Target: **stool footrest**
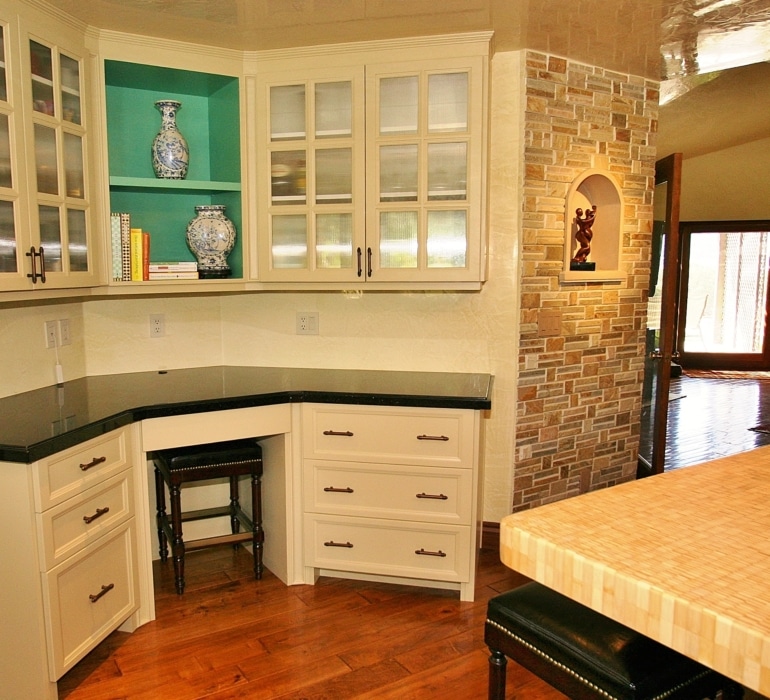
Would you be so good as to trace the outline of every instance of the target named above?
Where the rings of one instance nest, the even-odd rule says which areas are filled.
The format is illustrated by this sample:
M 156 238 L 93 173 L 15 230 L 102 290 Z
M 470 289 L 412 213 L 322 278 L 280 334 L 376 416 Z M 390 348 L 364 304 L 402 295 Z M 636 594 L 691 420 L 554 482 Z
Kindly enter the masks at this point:
M 232 544 L 237 544 L 243 542 L 252 542 L 253 536 L 251 532 L 243 532 L 241 533 L 220 535 L 197 539 L 185 543 L 185 551 L 191 551 L 204 548 L 215 545 Z

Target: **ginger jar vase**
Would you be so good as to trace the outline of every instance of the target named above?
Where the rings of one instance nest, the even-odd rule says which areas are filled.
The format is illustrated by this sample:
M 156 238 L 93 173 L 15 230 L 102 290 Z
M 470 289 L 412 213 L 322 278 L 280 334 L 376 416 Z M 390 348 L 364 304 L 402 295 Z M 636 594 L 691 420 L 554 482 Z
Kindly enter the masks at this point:
M 231 270 L 227 262 L 227 257 L 234 247 L 236 236 L 236 231 L 234 225 L 224 214 L 226 207 L 222 205 L 201 205 L 195 207 L 197 215 L 187 226 L 186 237 L 188 246 L 198 260 L 199 277 L 203 279 L 210 278 L 225 278 L 231 276 Z
M 187 141 L 179 131 L 176 124 L 176 115 L 181 106 L 181 102 L 174 100 L 160 100 L 155 102 L 155 106 L 161 112 L 161 127 L 152 144 L 152 164 L 156 177 L 164 179 L 184 179 L 187 174 L 189 163 L 189 153 Z

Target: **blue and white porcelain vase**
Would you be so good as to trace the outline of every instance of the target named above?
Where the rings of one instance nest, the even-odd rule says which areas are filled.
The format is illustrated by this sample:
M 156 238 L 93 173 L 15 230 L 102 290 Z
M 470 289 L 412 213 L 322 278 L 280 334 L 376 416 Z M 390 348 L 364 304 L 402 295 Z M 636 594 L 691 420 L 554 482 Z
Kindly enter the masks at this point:
M 227 256 L 233 249 L 236 238 L 236 231 L 234 225 L 224 214 L 226 207 L 222 205 L 201 205 L 195 207 L 197 215 L 187 226 L 186 238 L 188 246 L 198 260 L 199 277 L 203 279 L 210 278 L 225 278 L 231 276 L 231 270 L 227 262 Z
M 180 180 L 186 177 L 189 164 L 189 152 L 187 142 L 177 128 L 176 121 L 176 115 L 181 106 L 181 102 L 174 100 L 160 100 L 155 102 L 156 108 L 160 111 L 162 120 L 160 130 L 152 143 L 152 164 L 156 177 L 164 179 L 173 179 Z

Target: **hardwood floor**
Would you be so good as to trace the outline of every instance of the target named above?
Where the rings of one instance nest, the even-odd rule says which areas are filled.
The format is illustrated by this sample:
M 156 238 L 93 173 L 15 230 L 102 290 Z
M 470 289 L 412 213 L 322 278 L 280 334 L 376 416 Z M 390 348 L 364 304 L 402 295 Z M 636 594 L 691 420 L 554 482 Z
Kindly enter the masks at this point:
M 326 578 L 314 586 L 286 586 L 268 572 L 262 581 L 254 581 L 251 556 L 244 550 L 222 547 L 188 553 L 186 593 L 176 596 L 171 565 L 155 562 L 157 619 L 131 634 L 115 632 L 58 682 L 60 700 L 115 700 L 119 699 L 210 700 L 273 698 L 304 700 L 382 699 L 386 698 L 476 700 L 486 697 L 488 651 L 482 639 L 488 599 L 526 580 L 500 563 L 496 549 L 481 550 L 475 603 L 462 603 L 455 592 Z M 561 700 L 565 697 L 511 661 L 508 674 L 509 697 L 524 700 Z
M 665 465 L 666 470 L 687 466 L 770 444 L 770 434 L 749 430 L 763 423 L 770 424 L 770 379 L 689 377 L 685 375 L 671 380 Z

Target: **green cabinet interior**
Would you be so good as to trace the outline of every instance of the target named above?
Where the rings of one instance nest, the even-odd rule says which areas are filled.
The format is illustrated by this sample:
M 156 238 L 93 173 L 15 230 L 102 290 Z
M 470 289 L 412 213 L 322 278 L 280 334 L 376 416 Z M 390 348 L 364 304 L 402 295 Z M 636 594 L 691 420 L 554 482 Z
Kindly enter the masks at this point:
M 237 77 L 218 75 L 117 61 L 105 60 L 105 71 L 111 212 L 129 212 L 132 226 L 150 232 L 150 260 L 159 262 L 195 260 L 185 241 L 186 226 L 195 216 L 195 206 L 209 204 L 226 205 L 225 214 L 234 224 L 238 233 L 234 249 L 228 258 L 233 278 L 243 278 L 241 187 L 239 82 Z M 191 162 L 185 180 L 163 180 L 155 177 L 151 160 L 151 144 L 160 127 L 161 117 L 154 103 L 162 99 L 173 99 L 183 103 L 177 114 L 177 127 L 188 142 Z

